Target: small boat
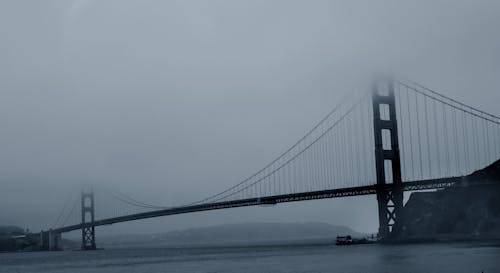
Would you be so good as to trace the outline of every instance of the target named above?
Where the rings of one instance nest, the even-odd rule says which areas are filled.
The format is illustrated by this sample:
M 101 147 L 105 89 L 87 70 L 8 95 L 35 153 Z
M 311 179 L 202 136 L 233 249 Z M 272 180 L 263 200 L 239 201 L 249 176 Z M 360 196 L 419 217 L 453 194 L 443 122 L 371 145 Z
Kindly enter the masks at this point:
M 345 236 L 337 236 L 336 241 L 336 245 L 349 245 L 353 244 L 353 241 L 351 236 L 349 235 Z
M 348 236 L 337 236 L 336 241 L 336 245 L 346 245 L 365 244 L 372 244 L 377 242 L 377 241 L 372 235 L 372 238 L 365 238 L 357 239 L 353 239 L 351 235 L 346 235 Z

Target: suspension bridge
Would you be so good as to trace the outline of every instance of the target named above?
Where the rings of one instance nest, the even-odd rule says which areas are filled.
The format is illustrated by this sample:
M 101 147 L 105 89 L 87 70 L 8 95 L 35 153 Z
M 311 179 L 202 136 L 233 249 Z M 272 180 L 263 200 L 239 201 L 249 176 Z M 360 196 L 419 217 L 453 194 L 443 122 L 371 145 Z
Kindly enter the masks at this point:
M 140 212 L 120 214 L 117 209 L 110 217 L 97 217 L 93 191 L 83 191 L 72 208 L 63 209 L 52 229 L 40 232 L 40 244 L 47 250 L 59 249 L 61 234 L 77 230 L 82 230 L 82 250 L 96 249 L 95 227 L 156 217 L 197 212 L 250 206 L 271 205 L 288 202 L 367 195 L 376 195 L 378 204 L 380 238 L 388 238 L 404 207 L 403 195 L 404 191 L 412 191 L 472 186 L 479 183 L 468 183 L 467 179 L 469 175 L 490 165 L 500 159 L 500 117 L 468 105 L 414 82 L 386 79 L 376 81 L 370 91 L 355 99 L 337 106 L 293 145 L 258 171 L 233 186 L 198 201 L 178 206 L 166 207 L 143 202 L 121 193 L 116 193 L 112 196 L 119 203 L 126 206 L 138 208 Z M 74 224 L 68 224 L 68 219 L 77 215 Z M 481 183 L 496 183 L 499 181 L 484 181 Z

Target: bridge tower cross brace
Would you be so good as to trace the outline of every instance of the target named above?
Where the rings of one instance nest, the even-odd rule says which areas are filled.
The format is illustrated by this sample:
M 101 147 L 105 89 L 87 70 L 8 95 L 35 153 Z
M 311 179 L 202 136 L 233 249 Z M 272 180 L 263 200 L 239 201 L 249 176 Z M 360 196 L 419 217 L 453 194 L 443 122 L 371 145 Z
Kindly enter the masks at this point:
M 81 197 L 81 201 L 82 223 L 81 221 L 82 229 L 82 244 L 81 246 L 82 250 L 96 250 L 95 235 L 95 227 L 93 224 L 95 219 L 94 215 L 95 211 L 94 206 L 94 195 L 92 189 L 89 193 L 82 190 Z
M 383 80 L 373 84 L 373 95 L 372 99 L 373 103 L 374 125 L 375 151 L 375 158 L 377 182 L 378 187 L 377 191 L 377 195 L 379 219 L 379 238 L 386 238 L 391 234 L 393 226 L 402 212 L 403 206 L 403 192 L 401 186 L 402 182 L 401 171 L 401 164 L 398 135 L 398 127 L 396 111 L 396 103 L 394 91 L 394 83 L 390 80 Z

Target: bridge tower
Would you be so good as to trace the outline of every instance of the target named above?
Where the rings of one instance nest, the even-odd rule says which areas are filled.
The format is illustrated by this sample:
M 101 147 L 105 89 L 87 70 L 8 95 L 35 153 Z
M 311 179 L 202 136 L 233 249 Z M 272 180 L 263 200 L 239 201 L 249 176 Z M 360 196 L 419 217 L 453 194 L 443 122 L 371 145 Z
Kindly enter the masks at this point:
M 88 192 L 82 189 L 81 198 L 81 203 L 82 223 L 81 221 L 82 229 L 82 247 L 81 245 L 82 250 L 96 250 L 95 237 L 95 227 L 93 224 L 95 219 L 94 215 L 95 211 L 94 206 L 94 198 L 93 189 Z
M 396 111 L 396 103 L 394 91 L 394 85 L 391 79 L 374 82 L 373 91 L 374 136 L 375 144 L 375 157 L 377 181 L 378 188 L 377 193 L 379 220 L 379 238 L 387 238 L 390 234 L 395 223 L 403 208 L 403 198 L 400 155 L 398 135 L 398 127 Z

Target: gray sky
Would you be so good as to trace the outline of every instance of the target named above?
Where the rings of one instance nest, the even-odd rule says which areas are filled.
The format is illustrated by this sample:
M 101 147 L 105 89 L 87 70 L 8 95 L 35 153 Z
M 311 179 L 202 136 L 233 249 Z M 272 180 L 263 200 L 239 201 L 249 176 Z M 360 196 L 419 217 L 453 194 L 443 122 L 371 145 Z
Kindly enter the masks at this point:
M 374 73 L 390 73 L 403 76 L 437 89 L 448 95 L 497 114 L 500 95 L 500 1 L 292 1 L 288 0 L 260 1 L 131 1 L 5 0 L 0 2 L 0 204 L 0 224 L 16 224 L 37 230 L 51 225 L 66 200 L 85 183 L 105 185 L 151 203 L 173 205 L 199 199 L 236 183 L 275 157 L 301 136 L 347 93 L 370 88 L 369 81 Z M 271 208 L 244 208 L 155 219 L 103 228 L 103 232 L 155 232 L 185 227 L 252 221 L 318 221 L 348 225 L 360 231 L 376 231 L 376 202 L 374 196 L 287 204 Z

